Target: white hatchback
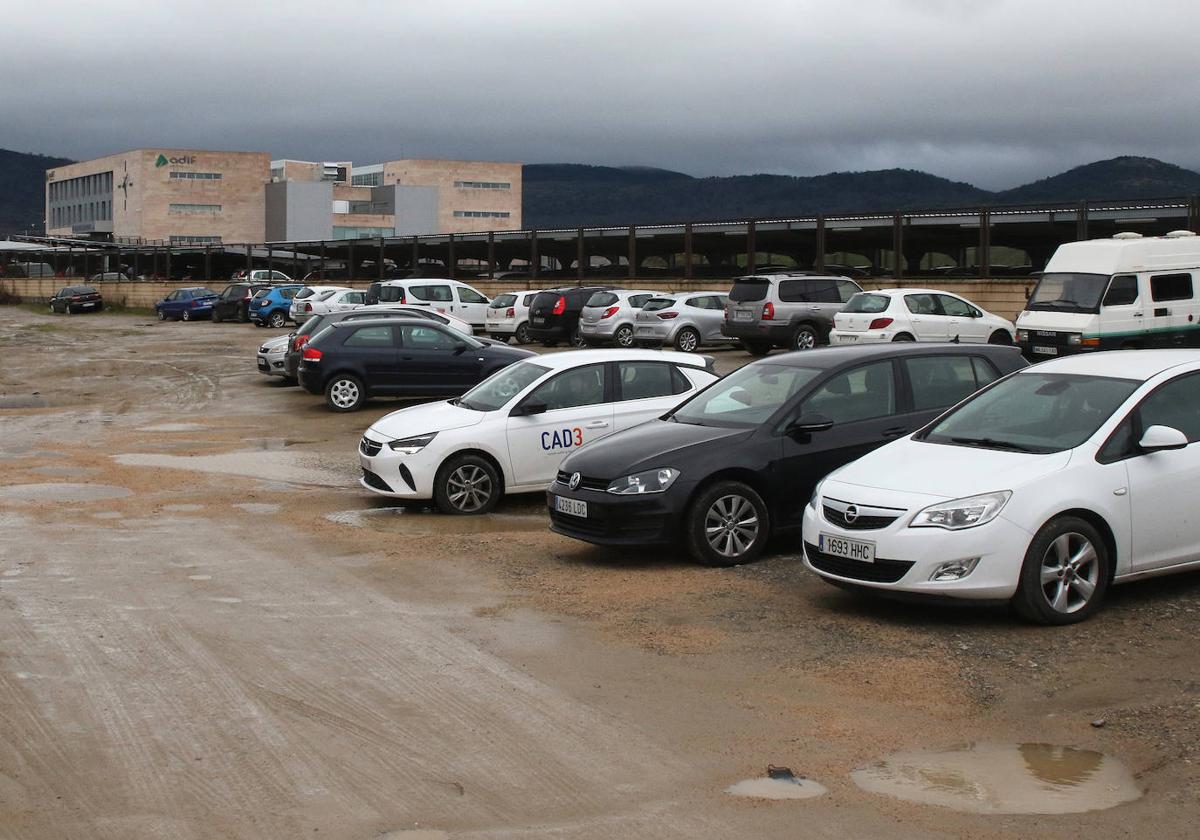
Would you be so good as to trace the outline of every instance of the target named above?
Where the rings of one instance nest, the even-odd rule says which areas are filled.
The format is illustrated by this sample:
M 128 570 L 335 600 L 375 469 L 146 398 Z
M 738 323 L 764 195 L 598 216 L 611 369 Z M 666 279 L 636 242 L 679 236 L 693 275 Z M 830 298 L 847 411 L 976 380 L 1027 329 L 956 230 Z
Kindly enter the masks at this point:
M 858 292 L 852 296 L 844 308 L 834 316 L 834 328 L 830 334 L 830 345 L 896 341 L 913 341 L 1012 344 L 1016 329 L 1012 322 L 981 309 L 966 299 L 938 290 L 909 288 Z
M 453 514 L 481 514 L 490 511 L 505 493 L 544 491 L 553 480 L 562 458 L 585 444 L 659 416 L 717 379 L 711 357 L 650 350 L 616 350 L 546 354 L 506 367 L 459 398 L 406 408 L 386 415 L 368 429 L 358 445 L 363 487 L 398 499 L 433 500 L 440 511 Z
M 1049 361 L 1014 373 L 972 396 L 914 435 L 891 443 L 830 474 L 817 487 L 803 517 L 805 565 L 839 585 L 941 597 L 1009 601 L 1027 620 L 1062 625 L 1086 618 L 1099 606 L 1109 585 L 1200 566 L 1200 516 L 1194 500 L 1200 495 L 1200 352 L 1193 350 L 1104 351 Z
M 352 291 L 349 287 L 339 286 L 306 286 L 298 291 L 292 299 L 289 309 L 289 319 L 297 324 L 301 324 L 314 313 L 313 305 L 322 294 L 338 291 Z
M 311 303 L 311 311 L 307 314 L 316 315 L 327 314 L 335 312 L 349 311 L 361 308 L 366 304 L 366 291 L 350 289 L 340 289 L 321 293 L 309 299 Z
M 507 342 L 511 338 L 516 340 L 518 344 L 524 345 L 532 341 L 529 335 L 529 308 L 534 298 L 541 290 L 517 291 L 501 294 L 492 299 L 486 311 L 485 331 L 494 339 Z

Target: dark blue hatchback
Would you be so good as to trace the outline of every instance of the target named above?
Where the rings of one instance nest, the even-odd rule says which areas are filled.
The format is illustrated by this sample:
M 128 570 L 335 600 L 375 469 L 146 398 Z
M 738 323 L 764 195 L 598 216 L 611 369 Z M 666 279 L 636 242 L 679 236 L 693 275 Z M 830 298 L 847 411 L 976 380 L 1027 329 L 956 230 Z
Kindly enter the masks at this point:
M 192 287 L 172 291 L 165 298 L 153 305 L 160 321 L 170 319 L 188 321 L 203 318 L 211 318 L 213 307 L 218 298 L 217 294 L 211 290 L 203 287 Z

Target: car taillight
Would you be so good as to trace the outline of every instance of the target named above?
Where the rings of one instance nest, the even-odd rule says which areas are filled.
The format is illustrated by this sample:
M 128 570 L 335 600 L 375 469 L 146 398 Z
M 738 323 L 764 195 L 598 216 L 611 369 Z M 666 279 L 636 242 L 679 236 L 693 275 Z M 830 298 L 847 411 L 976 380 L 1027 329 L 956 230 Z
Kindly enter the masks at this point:
M 406 297 L 403 293 L 399 298 L 398 303 L 401 304 L 406 304 Z
M 297 335 L 293 341 L 293 351 L 299 351 L 307 343 L 309 336 L 307 335 Z
M 70 300 L 74 301 L 78 301 L 81 300 L 81 297 L 77 295 L 70 297 Z
M 667 320 L 675 318 L 679 315 L 677 312 L 668 312 L 657 313 L 657 317 L 660 319 Z
M 312 304 L 307 302 L 304 304 L 303 311 L 306 312 L 312 312 Z
M 565 296 L 560 296 L 556 302 L 552 310 L 552 315 L 561 315 L 565 312 L 566 304 Z
M 506 318 L 515 318 L 515 308 L 511 307 L 506 310 Z
M 612 306 L 607 309 L 601 317 L 601 319 L 605 319 L 610 317 L 616 314 L 619 310 L 619 306 Z
M 243 302 L 248 302 L 253 298 L 249 295 L 246 296 L 242 298 Z
M 200 303 L 200 301 L 196 299 L 193 299 L 190 304 L 193 307 L 197 307 Z
M 881 318 L 876 318 L 872 320 L 868 328 L 870 330 L 884 329 L 885 328 L 892 324 L 894 319 L 886 317 Z
M 767 302 L 763 307 L 761 319 L 764 320 L 773 320 L 775 312 L 774 307 L 772 302 Z
M 316 348 L 310 347 L 305 347 L 303 351 L 302 358 L 306 361 L 315 362 L 319 362 L 323 355 L 322 351 Z

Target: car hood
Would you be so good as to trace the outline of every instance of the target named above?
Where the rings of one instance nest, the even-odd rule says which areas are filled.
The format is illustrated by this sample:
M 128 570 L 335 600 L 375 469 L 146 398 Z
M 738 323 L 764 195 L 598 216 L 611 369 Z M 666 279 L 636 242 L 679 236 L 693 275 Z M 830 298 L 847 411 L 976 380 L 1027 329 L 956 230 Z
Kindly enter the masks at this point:
M 285 334 L 268 339 L 263 342 L 261 347 L 268 350 L 275 350 L 281 347 L 288 345 L 291 340 L 291 336 Z
M 477 352 L 482 355 L 491 360 L 508 360 L 513 362 L 528 358 L 537 355 L 534 351 L 514 347 L 506 346 L 500 343 L 487 344 Z
M 1022 329 L 1061 332 L 1081 332 L 1092 326 L 1095 322 L 1097 315 L 1093 313 L 1082 313 L 1054 310 L 1024 310 L 1017 317 L 1016 326 Z M 1030 339 L 1036 339 L 1035 335 Z
M 872 489 L 952 499 L 1031 484 L 1067 466 L 1072 450 L 1047 454 L 1034 454 L 923 442 L 906 438 L 882 447 L 835 471 L 829 478 L 832 482 Z
M 447 431 L 478 425 L 487 413 L 461 407 L 448 400 L 409 407 L 393 412 L 379 419 L 367 431 L 367 436 L 375 440 L 384 441 L 406 438 L 431 432 Z
M 703 451 L 712 455 L 726 446 L 735 445 L 753 433 L 753 430 L 694 425 L 660 420 L 653 420 L 616 433 L 585 446 L 563 462 L 562 469 L 592 477 L 606 479 L 615 478 L 645 469 L 673 467 L 683 470 L 688 469 L 682 462 L 696 456 L 690 449 L 703 446 Z

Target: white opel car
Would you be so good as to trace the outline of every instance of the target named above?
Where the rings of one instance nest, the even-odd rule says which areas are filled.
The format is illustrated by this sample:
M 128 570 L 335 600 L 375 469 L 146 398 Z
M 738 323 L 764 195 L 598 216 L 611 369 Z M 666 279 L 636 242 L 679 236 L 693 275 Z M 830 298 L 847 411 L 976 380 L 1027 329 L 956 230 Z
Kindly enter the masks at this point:
M 1021 370 L 985 388 L 910 437 L 893 442 L 831 473 L 815 489 L 803 519 L 805 563 L 811 570 L 839 585 L 954 598 L 1009 601 L 1024 618 L 1051 625 L 1082 621 L 1098 608 L 1110 584 L 1198 567 L 1200 559 L 1200 350 L 1144 350 L 1099 352 L 1054 360 Z
M 483 514 L 492 509 L 504 493 L 543 491 L 554 479 L 560 462 L 569 453 L 594 440 L 657 417 L 717 379 L 711 357 L 650 350 L 582 351 L 539 356 L 506 367 L 459 398 L 406 408 L 384 416 L 367 430 L 358 447 L 364 488 L 399 499 L 433 500 L 440 511 L 453 514 Z
M 985 311 L 963 298 L 937 290 L 913 288 L 902 288 L 859 292 L 852 296 L 844 308 L 834 316 L 834 328 L 830 334 L 830 345 L 872 342 L 913 341 L 1008 344 L 1014 343 L 1015 328 L 1012 322 Z

